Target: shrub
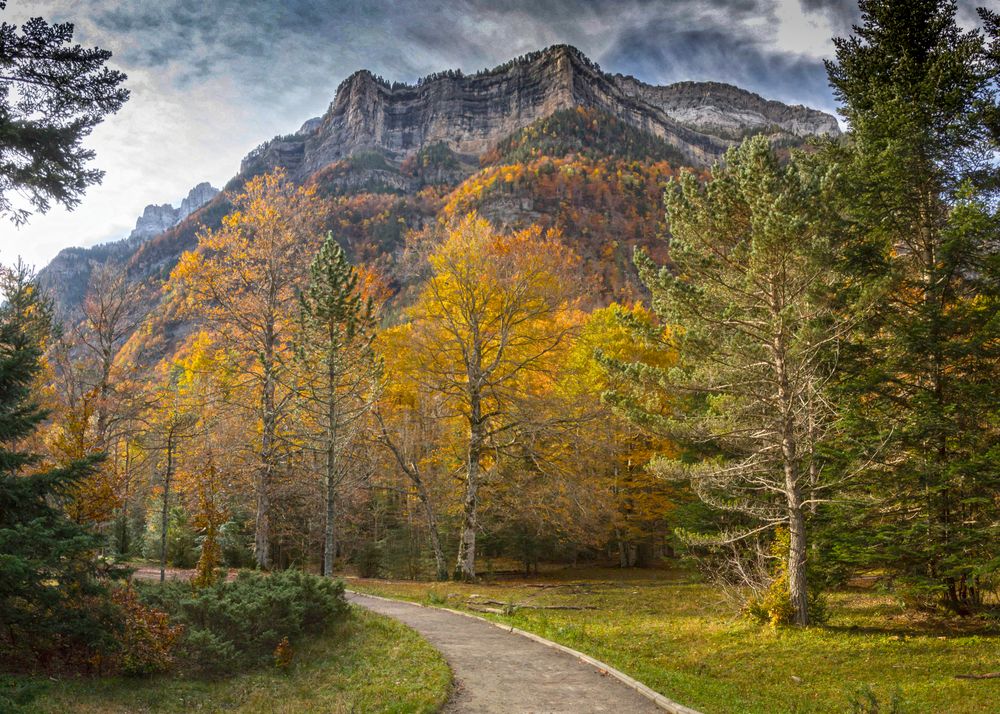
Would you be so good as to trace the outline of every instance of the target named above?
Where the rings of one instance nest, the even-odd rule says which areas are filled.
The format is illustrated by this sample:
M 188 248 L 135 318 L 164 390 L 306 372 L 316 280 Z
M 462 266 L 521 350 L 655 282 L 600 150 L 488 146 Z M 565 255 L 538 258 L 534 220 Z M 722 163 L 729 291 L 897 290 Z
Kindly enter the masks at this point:
M 128 676 L 141 676 L 166 671 L 171 667 L 176 643 L 184 628 L 170 623 L 167 613 L 142 604 L 135 589 L 131 587 L 122 587 L 112 592 L 112 600 L 121 610 L 123 617 L 123 627 L 118 636 L 119 649 L 114 659 L 117 669 Z
M 281 670 L 287 670 L 290 666 L 293 659 L 294 651 L 286 635 L 277 645 L 273 653 L 275 667 Z
M 357 567 L 359 576 L 363 578 L 377 578 L 382 570 L 383 560 L 383 551 L 382 547 L 379 543 L 370 541 L 362 545 L 354 555 L 353 559 Z
M 745 609 L 750 617 L 762 623 L 768 623 L 775 627 L 792 624 L 795 615 L 791 600 L 788 575 L 787 558 L 789 546 L 789 534 L 785 529 L 779 529 L 771 546 L 771 552 L 777 563 L 772 580 L 767 590 L 760 596 L 751 598 L 746 604 Z M 807 604 L 809 619 L 812 624 L 821 624 L 829 618 L 823 599 L 817 594 L 810 591 Z
M 286 571 L 269 575 L 242 572 L 234 581 L 217 583 L 196 590 L 186 583 L 169 583 L 157 588 L 148 588 L 145 592 L 146 602 L 168 612 L 174 621 L 184 625 L 185 633 L 180 642 L 179 658 L 187 669 L 198 674 L 211 675 L 263 664 L 273 657 L 279 644 L 287 637 L 290 646 L 305 634 L 321 631 L 347 612 L 343 583 L 296 571 Z

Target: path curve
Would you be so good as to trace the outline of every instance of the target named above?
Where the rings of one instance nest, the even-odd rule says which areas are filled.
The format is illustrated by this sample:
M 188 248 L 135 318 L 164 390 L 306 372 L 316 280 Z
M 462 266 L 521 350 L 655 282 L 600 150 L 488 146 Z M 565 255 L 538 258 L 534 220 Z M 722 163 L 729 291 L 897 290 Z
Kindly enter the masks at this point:
M 444 710 L 447 714 L 518 714 L 612 712 L 619 714 L 648 714 L 666 711 L 698 713 L 679 705 L 661 706 L 600 668 L 566 652 L 480 619 L 442 609 L 350 592 L 346 595 L 351 603 L 398 620 L 417 631 L 443 654 L 454 672 L 454 692 Z

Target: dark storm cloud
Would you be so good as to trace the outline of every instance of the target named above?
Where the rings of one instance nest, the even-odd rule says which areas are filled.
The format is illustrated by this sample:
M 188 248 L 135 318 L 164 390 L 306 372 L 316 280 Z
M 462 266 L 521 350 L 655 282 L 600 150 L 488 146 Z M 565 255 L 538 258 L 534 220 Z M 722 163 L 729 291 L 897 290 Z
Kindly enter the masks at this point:
M 432 0 L 421 2 L 292 0 L 284 2 L 257 0 L 139 0 L 125 3 L 97 0 L 87 5 L 94 36 L 117 38 L 116 57 L 123 65 L 158 70 L 180 87 L 226 76 L 250 101 L 295 106 L 323 94 L 329 100 L 338 81 L 362 66 L 392 80 L 411 81 L 424 74 L 456 66 L 470 72 L 559 41 L 576 45 L 607 70 L 632 73 L 647 81 L 708 79 L 738 83 L 774 97 L 831 106 L 818 60 L 789 53 L 746 30 L 744 25 L 773 12 L 776 0 Z M 802 0 L 805 12 L 842 14 L 844 10 L 839 0 Z
M 638 29 L 621 34 L 616 46 L 604 60 L 611 68 L 622 68 L 649 81 L 663 84 L 686 80 L 709 80 L 726 82 L 759 93 L 768 98 L 826 108 L 830 107 L 831 97 L 822 60 L 799 55 L 768 50 L 752 37 L 737 37 L 718 28 L 702 29 L 669 24 Z

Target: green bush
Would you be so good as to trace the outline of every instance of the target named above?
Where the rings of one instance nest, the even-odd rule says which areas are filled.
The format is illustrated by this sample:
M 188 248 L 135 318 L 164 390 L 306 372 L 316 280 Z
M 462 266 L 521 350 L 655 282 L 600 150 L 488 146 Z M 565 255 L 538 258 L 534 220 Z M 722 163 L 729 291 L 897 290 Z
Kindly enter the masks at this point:
M 359 576 L 363 578 L 375 578 L 379 576 L 383 569 L 383 564 L 384 554 L 382 545 L 377 542 L 370 541 L 363 544 L 354 554 L 353 561 L 357 568 Z
M 776 627 L 792 624 L 795 613 L 791 602 L 788 569 L 789 533 L 784 529 L 778 529 L 771 547 L 771 551 L 777 564 L 769 587 L 762 595 L 750 599 L 745 606 L 746 613 L 753 619 Z M 816 625 L 826 622 L 828 618 L 828 612 L 822 597 L 811 590 L 807 595 L 807 606 L 810 623 Z
M 343 583 L 296 571 L 285 571 L 269 575 L 242 573 L 235 581 L 223 582 L 196 590 L 186 583 L 172 583 L 145 589 L 145 600 L 149 605 L 169 613 L 172 621 L 186 627 L 179 646 L 178 660 L 189 672 L 209 676 L 256 666 L 269 661 L 279 643 L 285 638 L 292 644 L 305 634 L 319 632 L 347 612 Z

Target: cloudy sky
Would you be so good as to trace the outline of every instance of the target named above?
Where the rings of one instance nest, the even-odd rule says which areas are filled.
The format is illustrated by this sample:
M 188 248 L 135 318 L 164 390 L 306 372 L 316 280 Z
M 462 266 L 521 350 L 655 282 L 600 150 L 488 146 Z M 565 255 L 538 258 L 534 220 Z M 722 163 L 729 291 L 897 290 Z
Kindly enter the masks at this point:
M 113 50 L 113 65 L 127 73 L 132 97 L 123 110 L 96 129 L 88 142 L 97 152 L 96 165 L 107 172 L 102 185 L 92 189 L 73 213 L 55 209 L 19 230 L 0 222 L 0 261 L 8 262 L 18 255 L 41 268 L 63 247 L 94 244 L 126 236 L 146 203 L 178 203 L 191 187 L 205 179 L 220 187 L 235 173 L 243 155 L 266 138 L 297 129 L 305 119 L 323 114 L 342 78 L 363 67 L 389 79 L 410 82 L 430 72 L 456 67 L 471 72 L 555 43 L 573 44 L 608 71 L 632 74 L 649 83 L 665 83 L 689 79 L 729 82 L 778 100 L 834 111 L 821 60 L 832 52 L 831 36 L 847 34 L 857 12 L 853 0 L 383 0 L 10 0 L 2 20 L 19 24 L 31 16 L 74 23 L 79 43 Z M 963 19 L 971 22 L 973 4 L 999 5 L 1000 0 L 963 1 Z

